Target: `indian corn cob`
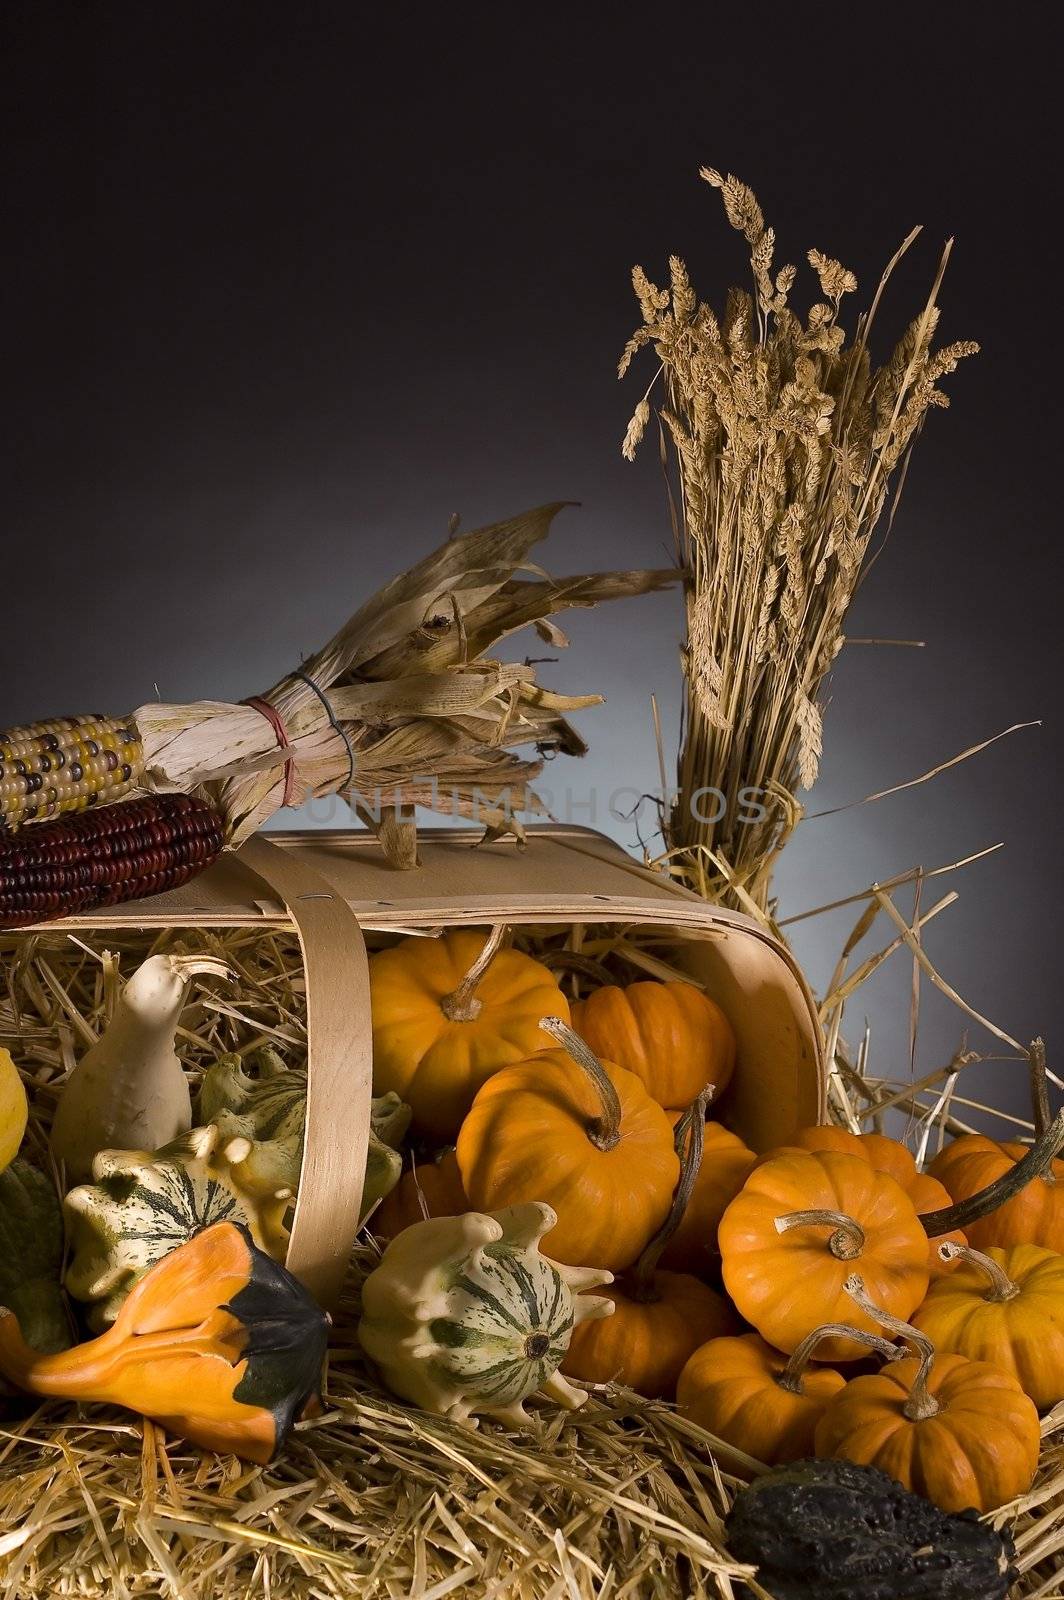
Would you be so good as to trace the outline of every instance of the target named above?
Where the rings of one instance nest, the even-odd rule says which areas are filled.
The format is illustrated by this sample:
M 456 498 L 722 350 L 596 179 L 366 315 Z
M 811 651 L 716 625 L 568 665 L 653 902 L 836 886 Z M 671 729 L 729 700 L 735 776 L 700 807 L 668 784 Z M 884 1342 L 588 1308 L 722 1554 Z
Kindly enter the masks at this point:
M 0 732 L 0 828 L 15 829 L 26 823 L 111 803 L 123 798 L 139 781 L 143 772 L 143 751 L 138 733 L 127 721 L 92 715 L 52 719 Z
M 221 814 L 199 797 L 177 794 L 161 794 L 101 807 L 84 815 L 64 816 L 14 835 L 0 833 L 0 928 L 9 929 L 159 893 L 188 881 L 218 857 L 225 840 Z

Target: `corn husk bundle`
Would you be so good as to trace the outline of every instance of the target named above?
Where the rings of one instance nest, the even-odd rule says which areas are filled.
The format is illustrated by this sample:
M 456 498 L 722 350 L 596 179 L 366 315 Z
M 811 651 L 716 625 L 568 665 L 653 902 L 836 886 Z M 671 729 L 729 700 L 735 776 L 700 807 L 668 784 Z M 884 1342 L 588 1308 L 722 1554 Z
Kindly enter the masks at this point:
M 872 535 L 904 481 L 911 451 L 929 409 L 949 405 L 939 382 L 979 346 L 965 341 L 932 348 L 940 313 L 937 298 L 950 247 L 947 243 L 928 300 L 882 367 L 873 365 L 869 341 L 877 309 L 892 270 L 920 231 L 911 233 L 885 270 L 869 310 L 858 316 L 850 338 L 841 321 L 842 302 L 858 288 L 853 273 L 816 249 L 807 254 L 823 296 L 801 318 L 790 303 L 796 267 L 774 265 L 775 238 L 751 189 L 707 167 L 701 176 L 721 192 L 728 220 L 749 244 L 753 290 L 731 289 L 720 316 L 698 299 L 682 260 L 671 257 L 669 288 L 657 287 L 638 266 L 632 277 L 644 321 L 625 347 L 620 373 L 649 345 L 658 367 L 630 422 L 622 450 L 631 459 L 651 419 L 651 393 L 662 384 L 662 448 L 674 447 L 676 493 L 670 497 L 678 556 L 687 576 L 684 708 L 676 802 L 664 807 L 663 830 L 675 863 L 700 877 L 710 868 L 715 897 L 745 910 L 767 906 L 774 858 L 802 815 L 798 794 L 815 783 L 821 757 L 824 680 L 845 642 L 845 616 L 869 563 Z M 711 790 L 722 798 L 713 805 L 693 801 Z M 752 820 L 751 799 L 763 808 L 763 818 Z
M 675 572 L 614 572 L 555 579 L 528 561 L 529 550 L 547 534 L 560 502 L 449 540 L 366 602 L 319 651 L 248 704 L 205 701 L 183 705 L 145 705 L 123 718 L 66 718 L 0 734 L 0 799 L 9 828 L 146 794 L 196 793 L 218 809 L 228 847 L 236 848 L 283 806 L 338 793 L 379 830 L 393 861 L 410 866 L 417 852 L 411 815 L 414 805 L 478 817 L 491 832 L 521 831 L 517 812 L 537 807 L 531 784 L 548 752 L 579 754 L 586 748 L 565 714 L 598 703 L 602 696 L 554 694 L 537 683 L 533 664 L 494 659 L 490 652 L 511 632 L 530 624 L 555 648 L 566 643 L 551 614 L 656 589 L 676 580 Z

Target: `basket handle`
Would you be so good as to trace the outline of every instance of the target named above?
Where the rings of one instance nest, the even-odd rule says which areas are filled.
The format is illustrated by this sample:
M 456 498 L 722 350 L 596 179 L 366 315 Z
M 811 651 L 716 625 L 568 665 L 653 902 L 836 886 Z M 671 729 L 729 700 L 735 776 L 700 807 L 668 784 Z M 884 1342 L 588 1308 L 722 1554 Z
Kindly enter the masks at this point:
M 294 853 L 281 849 L 259 833 L 242 846 L 236 857 L 269 886 L 286 907 L 297 932 L 303 957 L 307 998 L 308 1078 L 303 1161 L 286 1265 L 324 1307 L 336 1306 L 358 1228 L 368 1152 L 372 1087 L 372 1043 L 368 957 L 360 924 L 344 898 Z

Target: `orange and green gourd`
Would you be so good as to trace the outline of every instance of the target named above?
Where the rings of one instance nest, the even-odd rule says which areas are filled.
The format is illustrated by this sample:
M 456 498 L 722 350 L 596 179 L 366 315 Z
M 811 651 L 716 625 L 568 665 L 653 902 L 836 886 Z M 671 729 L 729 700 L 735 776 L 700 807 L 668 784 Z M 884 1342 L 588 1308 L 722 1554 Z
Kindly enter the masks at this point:
M 41 1354 L 26 1345 L 13 1312 L 0 1309 L 0 1375 L 36 1395 L 121 1405 L 151 1418 L 169 1431 L 208 1450 L 227 1452 L 264 1464 L 276 1455 L 295 1421 L 318 1402 L 329 1320 L 288 1271 L 256 1248 L 246 1228 L 224 1221 L 204 1230 L 160 1261 L 132 1290 L 112 1327 L 96 1339 L 56 1354 Z

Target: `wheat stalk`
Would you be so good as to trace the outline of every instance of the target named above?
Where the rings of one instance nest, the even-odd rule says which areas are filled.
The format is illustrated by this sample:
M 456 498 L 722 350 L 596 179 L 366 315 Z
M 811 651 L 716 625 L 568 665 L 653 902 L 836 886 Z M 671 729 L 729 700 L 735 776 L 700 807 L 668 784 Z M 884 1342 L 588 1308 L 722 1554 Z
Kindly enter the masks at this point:
M 707 167 L 700 175 L 721 193 L 728 220 L 749 243 L 753 290 L 731 289 L 721 316 L 697 298 L 682 260 L 671 257 L 669 287 L 660 288 L 637 266 L 632 277 L 643 320 L 621 356 L 621 377 L 644 346 L 652 346 L 659 365 L 627 428 L 622 453 L 632 460 L 651 420 L 651 393 L 663 388 L 659 417 L 674 454 L 679 499 L 674 530 L 686 587 L 685 695 L 676 799 L 665 808 L 664 829 L 673 870 L 704 883 L 706 859 L 719 864 L 712 890 L 731 905 L 767 907 L 773 861 L 802 815 L 797 793 L 814 785 L 821 757 L 824 680 L 845 641 L 845 615 L 870 560 L 869 546 L 896 477 L 900 491 L 912 446 L 928 409 L 949 404 L 938 382 L 979 346 L 966 340 L 933 350 L 939 288 L 951 246 L 947 243 L 927 302 L 883 366 L 873 369 L 868 338 L 885 283 L 918 231 L 911 233 L 884 272 L 869 311 L 859 316 L 850 342 L 839 318 L 843 300 L 858 288 L 852 272 L 817 250 L 807 252 L 823 295 L 801 319 L 789 305 L 796 267 L 774 267 L 775 239 L 750 188 Z M 699 790 L 719 793 L 720 820 L 690 802 Z M 755 792 L 766 816 L 755 822 L 745 792 Z

